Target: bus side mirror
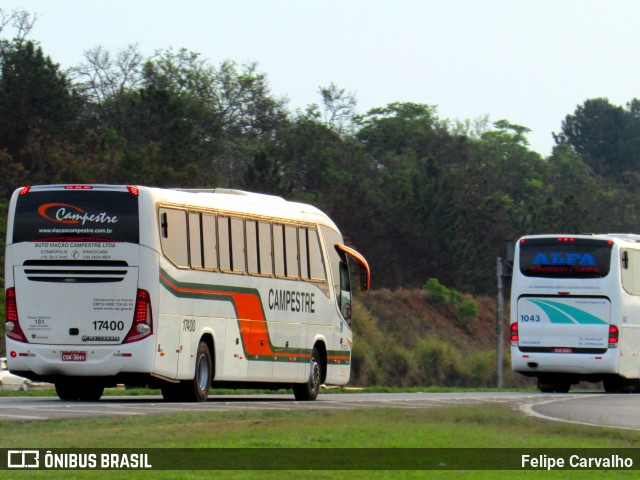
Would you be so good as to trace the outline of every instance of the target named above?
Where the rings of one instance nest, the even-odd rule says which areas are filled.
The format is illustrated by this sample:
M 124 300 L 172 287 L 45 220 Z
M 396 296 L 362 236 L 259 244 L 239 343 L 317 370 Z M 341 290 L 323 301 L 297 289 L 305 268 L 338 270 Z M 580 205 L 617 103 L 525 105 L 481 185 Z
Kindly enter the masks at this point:
M 362 291 L 366 291 L 370 288 L 368 274 L 367 276 L 367 271 L 363 268 L 359 268 L 360 278 L 360 288 Z
M 370 290 L 370 269 L 368 264 L 364 257 L 359 253 L 355 250 L 349 247 L 340 244 L 336 244 L 335 247 L 337 251 L 348 255 L 357 263 L 360 268 L 360 287 L 362 291 Z

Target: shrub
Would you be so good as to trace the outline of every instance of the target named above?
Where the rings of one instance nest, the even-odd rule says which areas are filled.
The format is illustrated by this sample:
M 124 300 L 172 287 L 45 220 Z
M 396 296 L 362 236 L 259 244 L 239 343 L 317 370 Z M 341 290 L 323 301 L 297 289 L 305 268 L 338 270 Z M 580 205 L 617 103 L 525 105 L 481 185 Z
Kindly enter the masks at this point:
M 420 383 L 425 386 L 433 385 L 446 386 L 456 386 L 464 384 L 465 370 L 461 356 L 458 350 L 448 342 L 430 338 L 430 339 L 419 342 L 416 348 L 415 357 L 420 374 Z
M 425 288 L 428 292 L 431 300 L 436 303 L 448 303 L 451 298 L 451 290 L 450 290 L 439 282 L 436 278 L 429 278 L 425 284 Z
M 459 302 L 456 306 L 456 310 L 458 317 L 462 320 L 466 321 L 477 318 L 478 314 L 478 306 L 475 300 L 471 298 L 467 298 Z

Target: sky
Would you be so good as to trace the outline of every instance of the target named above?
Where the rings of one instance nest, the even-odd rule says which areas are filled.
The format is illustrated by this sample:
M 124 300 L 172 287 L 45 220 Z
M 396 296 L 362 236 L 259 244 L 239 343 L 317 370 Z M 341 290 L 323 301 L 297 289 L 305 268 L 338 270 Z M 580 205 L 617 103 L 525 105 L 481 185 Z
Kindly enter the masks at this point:
M 488 117 L 492 123 L 501 119 L 530 128 L 529 147 L 546 157 L 554 145 L 552 133 L 561 131 L 562 120 L 587 99 L 601 97 L 621 106 L 640 95 L 640 29 L 640 2 L 631 0 L 190 0 L 0 0 L 0 9 L 9 12 L 17 8 L 38 16 L 30 38 L 39 42 L 47 55 L 64 69 L 80 64 L 86 51 L 99 46 L 114 54 L 134 43 L 146 57 L 159 50 L 184 48 L 200 54 L 215 66 L 228 59 L 241 64 L 256 62 L 267 77 L 273 95 L 288 98 L 291 111 L 320 101 L 319 89 L 332 83 L 355 95 L 358 114 L 394 102 L 412 102 L 436 106 L 438 118 L 465 121 Z

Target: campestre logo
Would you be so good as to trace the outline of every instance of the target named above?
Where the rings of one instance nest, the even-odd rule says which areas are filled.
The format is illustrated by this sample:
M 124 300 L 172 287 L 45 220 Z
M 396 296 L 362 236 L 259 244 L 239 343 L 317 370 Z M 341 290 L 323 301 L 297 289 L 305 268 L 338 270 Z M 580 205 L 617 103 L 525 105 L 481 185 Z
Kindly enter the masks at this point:
M 72 205 L 60 203 L 48 203 L 41 205 L 38 209 L 38 214 L 48 220 L 59 223 L 76 225 L 79 224 L 84 225 L 88 222 L 103 224 L 118 223 L 118 218 L 116 215 L 110 216 L 105 212 L 95 213 L 89 213 L 79 207 Z

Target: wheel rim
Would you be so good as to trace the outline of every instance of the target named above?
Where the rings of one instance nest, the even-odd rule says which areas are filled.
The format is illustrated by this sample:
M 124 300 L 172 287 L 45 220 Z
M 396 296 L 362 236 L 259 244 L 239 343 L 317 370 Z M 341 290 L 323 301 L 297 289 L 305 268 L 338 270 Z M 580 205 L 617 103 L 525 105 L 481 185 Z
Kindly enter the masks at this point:
M 206 357 L 203 353 L 198 360 L 198 387 L 200 391 L 204 391 L 207 389 L 208 385 L 207 386 L 209 375 L 209 367 L 208 362 Z
M 311 389 L 315 391 L 319 388 L 320 382 L 320 376 L 321 374 L 320 370 L 320 366 L 315 357 L 312 361 L 312 369 L 310 379 L 310 383 Z

